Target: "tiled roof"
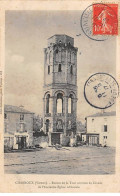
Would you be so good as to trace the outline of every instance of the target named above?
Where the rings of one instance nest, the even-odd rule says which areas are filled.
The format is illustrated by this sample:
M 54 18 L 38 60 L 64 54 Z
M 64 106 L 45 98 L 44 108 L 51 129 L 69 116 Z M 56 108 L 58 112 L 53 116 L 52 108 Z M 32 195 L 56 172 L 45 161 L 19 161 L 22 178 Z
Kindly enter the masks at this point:
M 4 111 L 7 112 L 19 113 L 23 113 L 30 114 L 30 113 L 32 114 L 34 113 L 27 110 L 24 109 L 24 108 L 16 106 L 9 105 L 5 105 L 4 107 Z
M 116 112 L 114 111 L 110 112 L 97 113 L 86 117 L 86 118 L 91 117 L 96 117 L 109 116 L 116 116 Z

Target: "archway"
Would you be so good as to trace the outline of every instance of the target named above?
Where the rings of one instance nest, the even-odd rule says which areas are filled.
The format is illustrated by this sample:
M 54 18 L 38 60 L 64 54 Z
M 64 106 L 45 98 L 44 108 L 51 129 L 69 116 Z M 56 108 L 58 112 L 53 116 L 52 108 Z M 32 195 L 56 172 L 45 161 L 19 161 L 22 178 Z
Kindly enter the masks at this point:
M 47 94 L 46 99 L 46 113 L 50 113 L 50 94 Z
M 57 112 L 58 113 L 63 113 L 63 94 L 62 93 L 58 93 L 57 96 L 56 104 Z

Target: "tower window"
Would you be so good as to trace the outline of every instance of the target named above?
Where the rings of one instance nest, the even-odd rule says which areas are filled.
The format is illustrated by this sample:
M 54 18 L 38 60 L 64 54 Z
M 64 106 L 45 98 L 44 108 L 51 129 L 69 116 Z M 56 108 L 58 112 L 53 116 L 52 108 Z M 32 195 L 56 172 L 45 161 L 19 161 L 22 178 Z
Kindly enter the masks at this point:
M 70 73 L 73 74 L 73 66 L 71 65 L 70 69 Z
M 52 51 L 50 51 L 49 56 L 49 62 L 51 65 L 52 61 Z
M 58 50 L 59 49 L 56 49 L 56 56 L 55 59 L 57 63 L 59 59 Z
M 71 62 L 74 63 L 75 63 L 75 54 L 76 53 L 72 52 L 71 57 Z
M 50 94 L 48 94 L 46 98 L 46 113 L 49 113 L 49 109 L 50 101 Z
M 63 113 L 63 97 L 62 93 L 58 93 L 57 96 L 56 105 L 57 103 L 56 107 L 57 105 L 56 109 L 57 107 L 57 113 Z
M 107 125 L 104 125 L 104 132 L 107 132 Z
M 48 74 L 50 74 L 50 64 L 48 67 Z
M 60 63 L 58 66 L 58 72 L 62 72 L 62 68 Z
M 4 119 L 7 119 L 7 115 L 8 114 L 4 113 Z

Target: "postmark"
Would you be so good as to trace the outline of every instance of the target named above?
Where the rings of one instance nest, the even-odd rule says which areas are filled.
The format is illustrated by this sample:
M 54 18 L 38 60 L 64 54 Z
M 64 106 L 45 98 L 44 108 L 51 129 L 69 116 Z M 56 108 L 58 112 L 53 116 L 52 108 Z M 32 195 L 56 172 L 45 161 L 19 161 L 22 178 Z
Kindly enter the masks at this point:
M 116 4 L 109 4 L 97 3 L 89 6 L 84 10 L 81 16 L 80 24 L 83 31 L 86 36 L 91 39 L 97 41 L 103 41 L 107 40 L 110 35 L 117 35 L 118 33 L 118 14 L 117 16 L 118 10 L 118 5 Z
M 105 109 L 110 107 L 115 103 L 117 96 L 118 98 L 119 92 L 119 86 L 117 82 L 114 77 L 109 74 L 105 73 L 97 73 L 92 75 L 91 75 L 85 83 L 84 88 L 84 96 L 87 102 L 92 106 L 99 109 Z

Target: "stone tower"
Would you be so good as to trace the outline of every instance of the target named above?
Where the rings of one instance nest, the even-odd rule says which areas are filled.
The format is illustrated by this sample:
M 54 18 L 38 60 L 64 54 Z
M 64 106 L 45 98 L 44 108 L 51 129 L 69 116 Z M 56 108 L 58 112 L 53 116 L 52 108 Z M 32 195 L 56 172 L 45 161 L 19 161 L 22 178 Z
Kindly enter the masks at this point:
M 48 47 L 44 49 L 44 118 L 43 122 L 44 126 L 44 133 L 48 133 L 49 139 L 49 145 L 53 145 L 58 144 L 67 145 L 68 142 L 71 135 L 75 135 L 76 131 L 76 123 L 77 89 L 77 50 L 78 50 L 74 45 L 74 40 L 73 38 L 66 35 L 54 35 L 48 39 Z

